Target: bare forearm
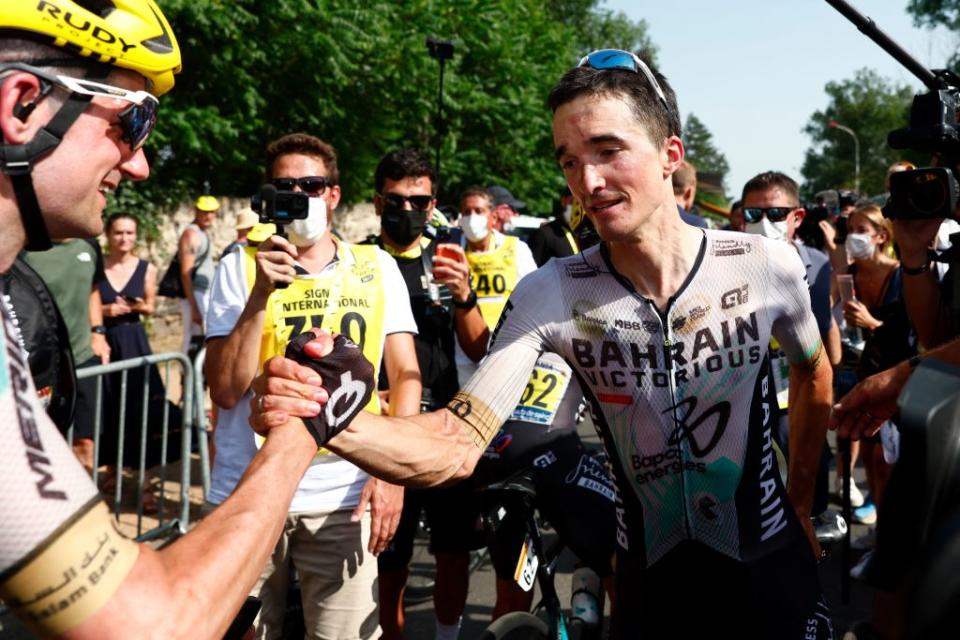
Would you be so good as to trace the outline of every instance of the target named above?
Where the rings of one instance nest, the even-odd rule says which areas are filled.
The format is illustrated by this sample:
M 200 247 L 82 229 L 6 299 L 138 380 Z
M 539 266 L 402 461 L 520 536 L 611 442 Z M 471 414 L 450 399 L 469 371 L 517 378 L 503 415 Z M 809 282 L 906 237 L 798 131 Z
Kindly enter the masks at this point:
M 401 375 L 396 383 L 391 382 L 389 396 L 390 416 L 410 416 L 417 415 L 420 411 L 420 401 L 422 390 L 419 371 L 408 371 Z
M 468 310 L 457 309 L 455 325 L 458 341 L 465 354 L 477 363 L 486 355 L 488 346 L 490 332 L 477 306 Z
M 88 316 L 91 326 L 98 326 L 103 324 L 104 315 L 103 310 L 102 299 L 98 288 L 94 287 L 90 296 L 88 308 Z
M 300 424 L 273 430 L 247 470 L 231 497 L 175 544 L 158 552 L 143 545 L 136 565 L 115 595 L 100 612 L 67 636 L 73 638 L 122 638 L 145 637 L 220 639 L 252 587 L 274 547 L 295 489 L 316 451 L 315 442 Z
M 251 463 L 231 497 L 195 528 L 190 535 L 160 553 L 173 585 L 190 585 L 190 590 L 183 589 L 182 605 L 173 609 L 179 618 L 184 610 L 192 606 L 198 625 L 206 621 L 211 637 L 220 637 L 259 575 L 277 540 L 293 495 L 316 450 L 315 442 L 300 424 L 273 431 Z M 220 611 L 217 616 L 210 613 L 218 607 Z M 219 605 L 229 602 L 229 607 Z
M 832 370 L 821 349 L 816 365 L 796 367 L 791 367 L 790 378 L 789 417 L 790 421 L 789 440 L 788 494 L 798 514 L 809 516 L 811 512 L 816 475 L 829 420 L 832 397 Z
M 943 342 L 944 338 L 941 292 L 940 284 L 932 270 L 918 275 L 905 275 L 903 279 L 903 292 L 909 318 L 915 329 L 920 343 L 926 349 L 932 348 Z M 906 257 L 903 264 L 908 264 Z
M 413 487 L 435 486 L 469 477 L 482 451 L 474 443 L 455 416 L 446 409 L 407 418 L 390 418 L 363 412 L 343 431 L 327 443 L 328 448 L 373 475 L 392 483 Z
M 214 339 L 208 343 L 205 369 L 213 401 L 222 408 L 231 409 L 237 404 L 246 392 L 258 371 L 261 336 L 265 319 L 265 306 L 252 297 L 245 307 L 234 329 L 226 337 Z

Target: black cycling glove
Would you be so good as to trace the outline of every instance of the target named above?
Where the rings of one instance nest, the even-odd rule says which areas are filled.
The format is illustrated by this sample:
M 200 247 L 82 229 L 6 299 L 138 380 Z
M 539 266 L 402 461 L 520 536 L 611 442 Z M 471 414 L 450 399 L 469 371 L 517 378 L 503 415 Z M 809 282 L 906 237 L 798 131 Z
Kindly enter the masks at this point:
M 290 342 L 285 351 L 285 356 L 315 371 L 321 376 L 323 388 L 328 391 L 329 399 L 317 417 L 302 419 L 319 446 L 323 446 L 332 438 L 349 425 L 351 421 L 368 403 L 375 387 L 374 369 L 357 345 L 345 335 L 337 335 L 334 339 L 333 350 L 319 361 L 304 353 L 303 347 L 315 337 L 313 333 L 307 331 Z

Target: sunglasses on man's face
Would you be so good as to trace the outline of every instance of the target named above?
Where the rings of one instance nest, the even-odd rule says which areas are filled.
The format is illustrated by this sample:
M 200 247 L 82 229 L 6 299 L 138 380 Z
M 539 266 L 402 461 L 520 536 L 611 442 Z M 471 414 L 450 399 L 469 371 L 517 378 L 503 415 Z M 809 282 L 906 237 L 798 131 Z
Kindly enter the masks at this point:
M 284 191 L 292 191 L 296 185 L 304 192 L 312 196 L 318 196 L 323 194 L 328 187 L 332 186 L 331 180 L 325 176 L 309 176 L 297 178 L 285 177 L 271 179 L 271 183 L 279 190 Z
M 387 193 L 381 195 L 385 204 L 390 208 L 403 209 L 408 202 L 413 210 L 422 211 L 427 209 L 433 200 L 432 195 L 418 195 L 404 196 L 400 194 L 392 193 Z
M 786 219 L 789 214 L 797 208 L 791 207 L 753 207 L 742 209 L 744 218 L 747 223 L 756 223 L 761 221 L 764 216 L 771 222 L 780 222 Z
M 0 63 L 0 73 L 11 71 L 23 71 L 34 75 L 45 82 L 78 94 L 89 96 L 118 99 L 132 104 L 118 114 L 123 134 L 122 138 L 135 151 L 142 147 L 156 123 L 159 103 L 156 97 L 146 91 L 135 91 L 85 79 L 47 73 L 30 65 L 22 63 Z

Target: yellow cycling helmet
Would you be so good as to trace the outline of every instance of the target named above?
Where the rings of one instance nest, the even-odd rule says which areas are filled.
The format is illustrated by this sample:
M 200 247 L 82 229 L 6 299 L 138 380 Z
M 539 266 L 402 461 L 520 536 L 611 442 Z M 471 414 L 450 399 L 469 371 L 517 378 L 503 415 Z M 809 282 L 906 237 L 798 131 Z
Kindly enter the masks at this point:
M 153 0 L 1 0 L 0 5 L 0 29 L 26 32 L 50 40 L 52 45 L 67 49 L 70 53 L 109 65 L 131 70 L 145 77 L 150 82 L 149 91 L 158 97 L 173 88 L 175 74 L 181 70 L 181 56 L 178 44 L 169 24 Z

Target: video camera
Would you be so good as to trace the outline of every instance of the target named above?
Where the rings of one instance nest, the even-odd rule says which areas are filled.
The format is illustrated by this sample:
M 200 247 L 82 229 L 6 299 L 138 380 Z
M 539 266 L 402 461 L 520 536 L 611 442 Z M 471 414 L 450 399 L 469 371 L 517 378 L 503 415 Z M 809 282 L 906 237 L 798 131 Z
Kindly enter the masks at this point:
M 890 197 L 882 209 L 885 217 L 892 219 L 932 219 L 953 217 L 958 198 L 957 165 L 960 160 L 960 129 L 958 125 L 958 107 L 960 103 L 960 77 L 948 70 L 928 70 L 879 29 L 872 20 L 862 15 L 843 0 L 826 1 L 852 22 L 855 26 L 918 78 L 931 90 L 927 93 L 915 96 L 911 108 L 909 126 L 890 132 L 887 143 L 894 149 L 910 149 L 936 154 L 939 166 L 916 169 L 892 174 L 890 181 Z
M 251 209 L 260 215 L 260 223 L 272 223 L 277 225 L 278 235 L 283 235 L 283 226 L 297 219 L 306 219 L 309 211 L 309 195 L 303 192 L 287 191 L 278 190 L 273 184 L 266 184 L 260 187 L 259 193 L 251 197 Z

